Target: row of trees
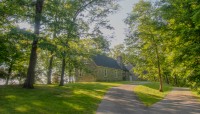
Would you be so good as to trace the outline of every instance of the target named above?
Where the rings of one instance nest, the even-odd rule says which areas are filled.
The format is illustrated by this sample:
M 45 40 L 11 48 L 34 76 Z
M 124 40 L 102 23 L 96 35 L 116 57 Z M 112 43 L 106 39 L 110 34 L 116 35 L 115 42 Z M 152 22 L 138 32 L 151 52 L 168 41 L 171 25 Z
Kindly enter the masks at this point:
M 141 1 L 133 6 L 133 10 L 125 22 L 129 27 L 126 40 L 128 57 L 130 62 L 135 66 L 133 70 L 143 78 L 149 80 L 160 81 L 160 91 L 162 91 L 162 82 L 163 80 L 167 83 L 173 84 L 179 86 L 183 86 L 190 85 L 197 89 L 200 85 L 200 20 L 200 0 L 161 0 L 153 3 L 148 1 L 140 0 Z
M 118 8 L 117 0 L 48 0 L 0 0 L 0 9 L 1 13 L 0 22 L 0 52 L 1 76 L 7 79 L 6 84 L 8 84 L 10 77 L 16 77 L 20 80 L 26 77 L 26 79 L 23 85 L 24 88 L 32 88 L 36 78 L 40 78 L 44 74 L 47 78 L 47 83 L 50 85 L 52 77 L 51 78 L 52 72 L 61 75 L 60 80 L 60 86 L 64 86 L 64 80 L 65 70 L 67 69 L 69 74 L 73 73 L 74 68 L 78 68 L 83 66 L 81 61 L 86 57 L 88 57 L 93 54 L 102 52 L 107 50 L 109 46 L 108 41 L 104 37 L 101 31 L 102 28 L 113 29 L 108 23 L 106 19 L 108 15 L 116 12 Z M 27 23 L 35 28 L 28 30 L 18 28 L 19 23 Z

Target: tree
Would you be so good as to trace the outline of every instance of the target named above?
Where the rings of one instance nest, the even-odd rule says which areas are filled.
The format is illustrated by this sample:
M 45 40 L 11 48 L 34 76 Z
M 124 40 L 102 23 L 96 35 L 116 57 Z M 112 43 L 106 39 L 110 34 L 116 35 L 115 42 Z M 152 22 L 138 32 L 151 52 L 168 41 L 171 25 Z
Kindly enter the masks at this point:
M 87 32 L 88 30 L 88 25 L 95 22 L 97 23 L 98 28 L 93 27 L 95 28 L 93 29 L 99 30 L 100 26 L 107 26 L 105 19 L 106 16 L 107 18 L 107 14 L 111 13 L 116 10 L 117 10 L 117 6 L 115 2 L 117 1 L 113 0 L 86 0 L 84 1 L 71 1 L 68 3 L 67 3 L 69 7 L 73 5 L 73 8 L 67 12 L 68 18 L 70 23 L 68 23 L 68 25 L 65 30 L 67 30 L 67 33 L 64 37 L 63 35 L 63 40 L 64 40 L 62 45 L 66 48 L 66 50 L 62 52 L 62 68 L 61 75 L 60 86 L 63 86 L 64 84 L 64 73 L 66 65 L 66 57 L 70 57 L 68 55 L 69 50 L 70 50 L 68 42 L 75 39 L 78 39 L 84 34 L 84 36 L 87 34 L 88 36 L 88 33 L 84 33 L 82 32 Z M 88 17 L 88 19 L 82 19 L 86 17 Z
M 117 58 L 118 56 L 122 56 L 123 60 L 125 60 L 124 63 L 126 60 L 125 61 L 126 57 L 126 52 L 124 44 L 119 44 L 115 46 L 113 46 L 115 47 L 111 49 L 111 55 L 113 58 Z
M 30 24 L 34 25 L 34 35 L 30 36 L 30 39 L 32 39 L 32 44 L 29 63 L 26 79 L 23 86 L 25 88 L 34 88 L 33 86 L 34 80 L 36 76 L 35 71 L 39 74 L 38 69 L 43 63 L 43 58 L 38 58 L 40 63 L 38 63 L 38 68 L 36 64 L 37 59 L 37 55 L 42 56 L 46 51 L 46 50 L 50 51 L 50 55 L 52 55 L 49 60 L 48 83 L 51 83 L 51 74 L 53 62 L 54 58 L 58 59 L 58 58 L 62 59 L 62 63 L 61 78 L 60 85 L 63 85 L 63 80 L 65 72 L 65 69 L 71 69 L 71 66 L 76 66 L 73 64 L 81 53 L 77 52 L 73 53 L 74 49 L 71 48 L 71 42 L 79 43 L 79 39 L 86 38 L 98 37 L 101 33 L 100 28 L 104 27 L 108 29 L 111 29 L 106 19 L 107 15 L 115 12 L 118 9 L 117 0 L 89 0 L 79 1 L 57 0 L 49 0 L 44 2 L 44 0 L 35 0 L 37 1 L 28 0 L 24 1 L 20 0 L 11 1 L 5 0 L 0 1 L 1 16 L 1 20 L 0 25 L 1 35 L 0 37 L 7 33 L 11 28 L 17 26 L 18 23 L 22 22 L 26 22 Z M 0 62 L 5 63 L 5 59 L 7 55 L 11 55 L 4 50 L 0 50 L 0 54 L 8 54 L 0 57 Z M 17 33 L 13 33 L 13 36 L 21 37 L 19 31 L 15 32 Z M 7 47 L 3 40 L 1 43 L 1 48 Z M 70 66 L 66 66 L 67 62 L 69 62 Z M 87 54 L 83 54 L 80 56 L 87 56 Z M 17 41 L 21 42 L 22 41 L 16 38 Z M 26 55 L 29 54 L 26 50 Z M 9 7 L 11 10 L 6 9 Z M 21 10 L 25 8 L 27 10 Z M 19 61 L 23 64 L 24 62 Z M 38 54 L 39 51 L 42 52 Z M 33 11 L 34 8 L 35 14 Z M 92 27 L 88 26 L 91 25 Z
M 145 78 L 155 80 L 157 79 L 153 76 L 155 73 L 155 68 L 158 68 L 158 70 L 162 75 L 167 83 L 170 83 L 179 86 L 186 86 L 190 85 L 197 89 L 199 86 L 199 61 L 199 50 L 200 52 L 199 43 L 199 22 L 197 18 L 199 17 L 199 6 L 200 2 L 196 0 L 190 0 L 192 1 L 184 0 L 181 1 L 177 0 L 164 0 L 157 2 L 153 5 L 147 2 L 141 1 L 135 6 L 133 11 L 129 17 L 125 22 L 130 25 L 128 37 L 126 41 L 128 47 L 129 55 L 133 58 L 135 58 L 131 60 L 136 64 L 135 71 Z M 145 75 L 150 75 L 146 78 Z M 154 65 L 157 64 L 157 67 Z
M 30 39 L 32 36 L 32 34 L 30 32 L 22 30 L 18 28 L 13 28 L 9 31 L 11 32 L 4 33 L 0 38 L 2 42 L 0 42 L 0 43 L 2 46 L 3 47 L 1 51 L 0 51 L 2 55 L 1 57 L 2 62 L 0 64 L 1 65 L 8 70 L 7 73 L 8 75 L 6 77 L 6 85 L 8 85 L 9 80 L 14 77 L 10 77 L 14 75 L 12 71 L 19 72 L 20 72 L 17 67 L 18 66 L 20 66 L 22 71 L 23 67 L 24 68 L 20 63 L 27 61 L 27 56 L 26 49 L 29 49 L 27 45 L 27 43 L 29 44 L 28 36 Z
M 35 69 L 37 58 L 37 48 L 39 35 L 40 31 L 39 33 L 41 22 L 40 24 L 42 16 L 42 11 L 44 0 L 37 0 L 35 6 L 35 19 L 34 34 L 36 35 L 33 40 L 31 52 L 29 64 L 27 75 L 27 77 L 24 83 L 23 88 L 34 88 L 33 83 L 34 85 Z
M 199 77 L 200 73 L 198 69 L 200 68 L 199 61 L 199 55 L 200 49 L 199 44 L 200 44 L 199 40 L 200 34 L 199 36 L 200 31 L 199 26 L 199 18 L 200 14 L 199 10 L 200 2 L 197 0 L 189 0 L 191 1 L 185 0 L 180 1 L 176 0 L 164 0 L 159 3 L 161 3 L 160 12 L 161 10 L 161 15 L 163 18 L 167 23 L 167 31 L 164 31 L 173 38 L 170 39 L 172 45 L 173 51 L 176 56 L 172 59 L 175 64 L 173 69 L 180 69 L 181 66 L 182 68 L 183 73 L 179 72 L 174 72 L 176 76 L 180 74 L 182 80 L 184 79 L 188 83 L 187 81 L 196 88 L 200 86 L 198 84 L 200 81 L 198 77 Z
M 91 39 L 96 43 L 94 44 L 97 50 L 98 49 L 103 52 L 100 53 L 105 53 L 109 51 L 110 49 L 109 48 L 110 44 L 109 41 L 102 36 L 100 36 L 96 38 Z
M 156 14 L 156 8 L 151 2 L 147 2 L 142 0 L 140 0 L 134 7 L 132 12 L 128 18 L 127 18 L 126 22 L 129 26 L 129 35 L 126 41 L 128 46 L 129 50 L 133 51 L 132 54 L 133 59 L 135 59 L 133 64 L 135 64 L 135 72 L 139 73 L 141 76 L 145 76 L 147 80 L 148 79 L 152 79 L 156 81 L 156 77 L 155 77 L 157 74 L 160 84 L 160 86 L 159 91 L 162 92 L 163 91 L 162 82 L 161 60 L 162 60 L 161 56 L 162 50 L 162 44 L 163 40 L 162 35 L 162 27 L 163 23 L 161 19 Z

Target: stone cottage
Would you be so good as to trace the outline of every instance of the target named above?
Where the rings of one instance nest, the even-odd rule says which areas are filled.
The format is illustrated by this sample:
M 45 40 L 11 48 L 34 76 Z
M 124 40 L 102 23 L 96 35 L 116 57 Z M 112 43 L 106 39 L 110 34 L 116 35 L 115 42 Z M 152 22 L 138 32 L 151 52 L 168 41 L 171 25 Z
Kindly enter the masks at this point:
M 97 56 L 93 56 L 91 60 L 88 61 L 84 64 L 86 64 L 86 68 L 84 69 L 77 69 L 75 75 L 76 73 L 76 81 L 80 82 L 85 81 L 116 81 L 129 80 L 129 72 L 126 68 L 122 62 L 122 58 L 120 55 L 116 60 L 112 58 L 108 57 L 104 55 L 95 55 Z

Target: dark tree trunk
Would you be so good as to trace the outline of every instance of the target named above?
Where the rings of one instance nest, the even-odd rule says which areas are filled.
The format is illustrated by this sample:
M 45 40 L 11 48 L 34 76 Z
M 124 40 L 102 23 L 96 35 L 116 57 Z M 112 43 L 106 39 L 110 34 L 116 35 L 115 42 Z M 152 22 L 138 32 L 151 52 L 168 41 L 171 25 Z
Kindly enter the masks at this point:
M 51 50 L 51 57 L 50 58 L 48 71 L 47 76 L 47 84 L 51 84 L 52 68 L 53 68 L 53 52 L 55 51 Z M 56 28 L 54 25 L 54 29 L 53 38 L 56 38 Z M 55 19 L 57 23 L 57 16 L 55 16 Z
M 11 63 L 8 70 L 8 74 L 5 85 L 8 85 L 12 71 L 12 69 L 13 63 Z
M 70 63 L 71 62 L 68 63 L 69 67 L 68 65 L 69 70 L 68 71 L 69 75 L 69 79 L 71 79 L 70 82 L 72 83 L 73 82 L 72 75 L 72 68 L 70 67 L 72 67 Z
M 47 78 L 47 84 L 51 84 L 51 77 L 52 73 L 53 59 L 53 51 L 51 51 L 51 57 L 50 58 L 48 71 Z
M 71 84 L 73 82 L 72 77 L 71 73 L 72 75 L 71 71 L 72 72 L 70 68 L 68 72 L 69 72 L 69 77 Z
M 66 65 L 66 59 L 65 61 L 66 56 L 66 52 L 64 51 L 62 56 L 63 56 L 62 62 L 62 66 L 61 77 L 59 86 L 64 86 L 64 76 Z M 68 42 L 67 40 L 66 42 L 66 46 L 69 50 Z M 69 37 L 71 35 L 68 35 L 68 39 Z M 70 31 L 69 34 L 71 34 Z
M 178 86 L 178 82 L 177 77 L 175 74 L 174 79 L 175 85 Z
M 65 58 L 63 58 L 62 63 L 62 69 L 60 82 L 59 86 L 64 86 L 64 76 L 66 64 Z
M 30 57 L 29 65 L 27 75 L 27 77 L 24 83 L 23 88 L 34 88 L 33 84 L 34 84 L 35 73 L 35 69 L 37 58 L 37 52 L 36 52 L 37 50 L 38 38 L 40 26 L 41 17 L 42 11 L 44 0 L 37 0 L 35 7 L 36 5 L 35 15 L 36 13 L 35 18 L 35 23 L 34 32 L 36 36 L 35 37 L 33 41 L 32 46 Z
M 169 84 L 169 82 L 168 75 L 165 76 L 166 80 L 166 83 Z

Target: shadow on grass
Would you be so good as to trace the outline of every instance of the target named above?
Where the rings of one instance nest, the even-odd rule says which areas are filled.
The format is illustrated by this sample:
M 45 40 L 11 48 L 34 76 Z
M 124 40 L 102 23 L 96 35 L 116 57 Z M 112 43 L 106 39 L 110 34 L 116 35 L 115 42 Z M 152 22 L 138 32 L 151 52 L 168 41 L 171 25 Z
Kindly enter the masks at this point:
M 62 113 L 71 114 L 69 113 L 78 114 L 91 114 L 95 113 L 99 103 L 100 103 L 102 98 L 106 92 L 109 88 L 114 86 L 118 84 L 100 83 L 77 83 L 75 84 L 67 84 L 66 86 L 60 87 L 56 85 L 36 85 L 35 88 L 30 90 L 24 89 L 19 86 L 1 86 L 0 89 L 0 113 L 2 114 L 6 113 L 7 114 L 13 114 L 11 113 L 20 114 L 27 113 L 34 114 L 38 113 L 39 114 L 49 114 Z

